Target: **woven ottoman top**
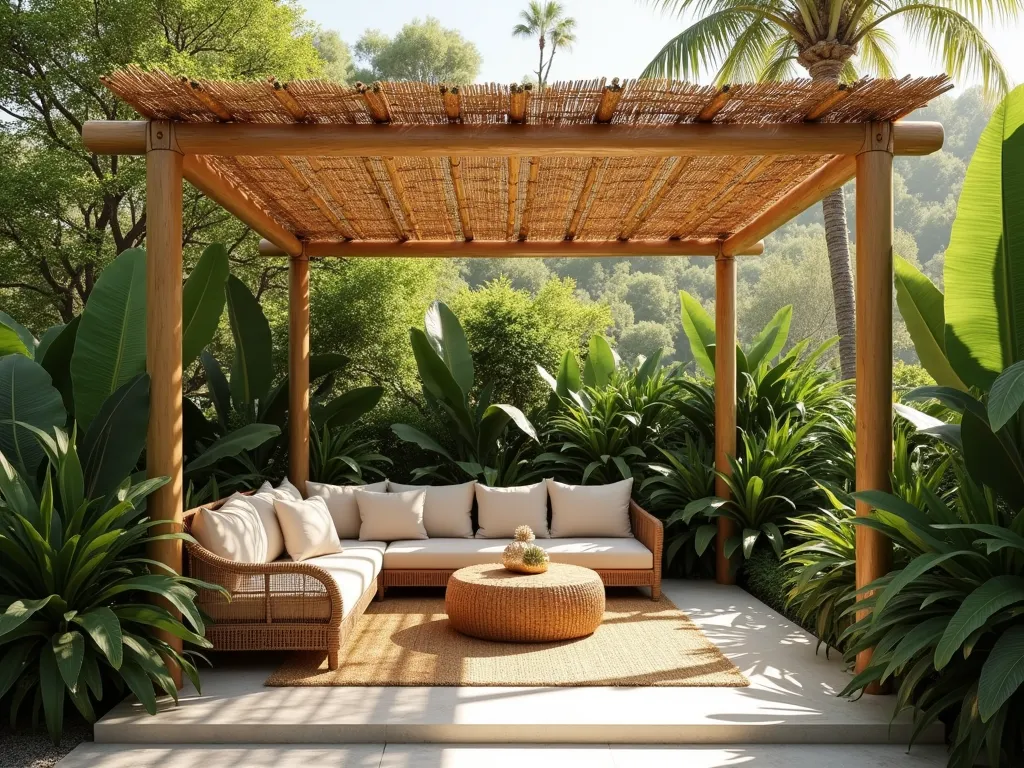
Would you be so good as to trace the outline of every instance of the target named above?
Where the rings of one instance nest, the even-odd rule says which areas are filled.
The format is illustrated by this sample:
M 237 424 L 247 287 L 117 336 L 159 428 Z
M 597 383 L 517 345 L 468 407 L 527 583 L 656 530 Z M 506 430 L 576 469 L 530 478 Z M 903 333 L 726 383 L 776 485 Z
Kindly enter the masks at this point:
M 450 576 L 446 592 L 446 609 L 451 625 L 461 633 L 479 638 L 502 641 L 541 642 L 576 638 L 592 634 L 602 621 L 605 605 L 604 584 L 595 571 L 580 566 L 553 563 L 545 573 L 524 575 L 511 572 L 497 564 L 483 564 L 460 569 Z

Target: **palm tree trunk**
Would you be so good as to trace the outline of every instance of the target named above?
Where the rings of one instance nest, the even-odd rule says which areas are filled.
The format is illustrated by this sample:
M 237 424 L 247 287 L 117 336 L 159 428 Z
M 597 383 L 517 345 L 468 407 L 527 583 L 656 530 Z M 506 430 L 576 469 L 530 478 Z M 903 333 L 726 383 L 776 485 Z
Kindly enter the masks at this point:
M 545 37 L 542 33 L 539 38 L 539 65 L 537 73 L 538 77 L 538 90 L 541 91 L 544 89 L 544 57 Z
M 833 294 L 836 323 L 839 342 L 840 370 L 843 379 L 853 379 L 856 373 L 855 314 L 855 295 L 850 260 L 849 237 L 844 191 L 841 187 L 822 199 L 822 206 Z M 813 80 L 826 80 L 838 83 L 843 61 L 825 59 L 810 66 L 809 72 Z
M 836 323 L 839 339 L 840 370 L 843 379 L 855 378 L 856 368 L 855 324 L 855 298 L 850 260 L 848 230 L 844 190 L 840 188 L 825 197 L 822 202 L 826 239 L 830 268 Z

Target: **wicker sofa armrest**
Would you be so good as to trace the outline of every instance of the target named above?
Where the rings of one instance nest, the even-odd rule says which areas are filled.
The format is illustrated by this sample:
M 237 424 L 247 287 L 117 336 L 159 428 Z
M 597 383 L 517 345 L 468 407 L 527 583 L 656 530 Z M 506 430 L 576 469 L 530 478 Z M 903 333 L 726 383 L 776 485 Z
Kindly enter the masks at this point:
M 630 519 L 634 537 L 652 552 L 654 576 L 652 588 L 652 596 L 655 600 L 660 596 L 664 531 L 664 527 L 662 521 L 639 506 L 636 502 L 630 500 Z
M 229 576 L 264 576 L 262 592 L 247 591 L 247 595 L 261 594 L 268 601 L 276 594 L 288 594 L 295 597 L 289 590 L 274 590 L 274 581 L 271 577 L 275 575 L 287 575 L 308 577 L 322 584 L 331 606 L 330 624 L 339 624 L 343 616 L 343 600 L 339 586 L 327 570 L 308 562 L 278 561 L 267 563 L 239 563 L 222 558 L 204 548 L 197 542 L 187 542 L 186 546 L 188 557 L 188 575 L 195 576 L 195 571 L 203 568 L 195 569 L 192 563 L 200 563 L 211 569 Z M 190 532 L 192 519 L 197 510 L 189 510 L 184 517 L 185 531 Z M 323 599 L 310 595 L 308 599 Z M 218 506 L 222 502 L 217 502 L 213 507 Z

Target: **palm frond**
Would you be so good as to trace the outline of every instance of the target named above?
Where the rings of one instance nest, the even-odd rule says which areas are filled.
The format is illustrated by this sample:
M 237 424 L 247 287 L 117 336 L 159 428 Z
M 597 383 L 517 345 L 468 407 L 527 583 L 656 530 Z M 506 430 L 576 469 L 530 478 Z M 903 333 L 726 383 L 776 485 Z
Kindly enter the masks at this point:
M 780 36 L 771 47 L 760 71 L 755 75 L 755 79 L 760 82 L 779 81 L 795 78 L 798 73 L 795 63 L 797 54 L 796 44 L 789 36 Z
M 899 17 L 911 39 L 938 53 L 944 69 L 954 78 L 962 81 L 980 77 L 984 91 L 989 97 L 1009 90 L 1009 79 L 999 58 L 980 30 L 971 20 L 952 8 L 932 2 L 927 3 L 908 0 L 891 0 L 891 9 L 868 24 L 859 32 L 856 39 L 858 43 L 873 30 L 891 18 Z
M 645 68 L 642 77 L 657 77 L 685 79 L 698 79 L 702 73 L 715 67 L 727 58 L 736 41 L 759 17 L 752 13 L 744 11 L 724 10 L 704 17 L 670 40 Z
M 895 77 L 895 70 L 893 62 L 897 54 L 895 39 L 885 30 L 879 27 L 875 27 L 862 37 L 858 46 L 857 60 L 862 69 L 876 77 L 887 78 Z
M 727 54 L 719 69 L 715 79 L 718 84 L 740 81 L 757 80 L 772 56 L 772 49 L 782 41 L 792 40 L 788 35 L 780 34 L 778 29 L 763 18 L 757 18 L 742 31 Z

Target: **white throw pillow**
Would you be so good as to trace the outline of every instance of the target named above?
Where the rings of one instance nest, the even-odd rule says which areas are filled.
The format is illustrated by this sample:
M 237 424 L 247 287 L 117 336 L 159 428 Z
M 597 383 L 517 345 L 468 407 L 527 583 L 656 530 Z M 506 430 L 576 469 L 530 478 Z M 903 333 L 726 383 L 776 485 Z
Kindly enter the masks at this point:
M 356 490 L 363 490 L 381 493 L 385 493 L 388 488 L 388 480 L 375 483 L 361 486 L 341 486 L 307 481 L 306 486 L 307 495 L 311 497 L 316 496 L 324 498 L 336 528 L 339 538 L 344 539 L 358 539 L 361 523 L 360 516 L 354 494 Z
M 196 513 L 191 526 L 191 533 L 202 547 L 221 558 L 239 563 L 268 563 L 268 536 L 260 515 L 250 499 L 241 493 L 235 493 L 216 510 L 202 508 Z
M 532 485 L 503 488 L 491 488 L 478 483 L 475 490 L 478 509 L 479 528 L 476 535 L 479 538 L 511 538 L 516 528 L 521 525 L 528 525 L 538 538 L 549 538 L 547 519 L 547 487 L 544 481 Z
M 272 489 L 276 498 L 281 498 L 287 500 L 292 500 L 301 501 L 303 497 L 300 491 L 285 476 L 282 481 L 276 488 Z
M 292 560 L 299 561 L 323 555 L 341 552 L 342 547 L 326 504 L 323 498 L 313 497 L 307 500 L 291 500 L 275 499 L 275 508 L 283 534 L 286 549 Z
M 476 484 L 475 480 L 457 485 L 427 486 L 399 484 L 388 481 L 388 491 L 397 493 L 421 490 L 426 491 L 426 499 L 424 511 L 424 526 L 429 538 L 473 538 L 472 520 L 471 516 Z
M 267 534 L 267 549 L 266 562 L 271 562 L 279 558 L 284 553 L 284 541 L 274 506 L 275 492 L 270 483 L 266 482 L 253 494 L 245 497 L 258 512 Z
M 629 513 L 629 505 L 633 479 L 629 478 L 612 484 L 593 486 L 563 484 L 548 478 L 547 483 L 552 512 L 551 533 L 552 538 L 600 537 L 632 537 Z
M 423 523 L 425 504 L 427 496 L 425 490 L 411 491 L 399 493 L 383 493 L 357 489 L 354 494 L 357 504 L 361 521 L 359 541 L 391 541 L 429 538 Z

